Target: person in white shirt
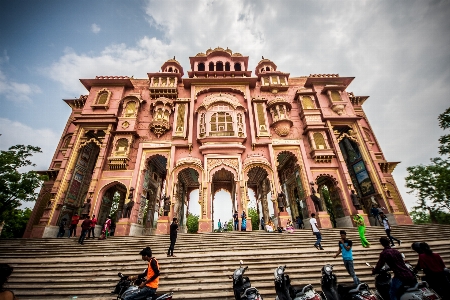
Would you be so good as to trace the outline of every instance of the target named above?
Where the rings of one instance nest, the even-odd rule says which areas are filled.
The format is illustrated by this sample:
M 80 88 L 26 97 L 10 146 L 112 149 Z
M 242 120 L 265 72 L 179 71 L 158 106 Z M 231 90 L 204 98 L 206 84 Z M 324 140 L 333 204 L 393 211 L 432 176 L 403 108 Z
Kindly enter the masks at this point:
M 386 232 L 388 238 L 389 238 L 391 245 L 389 246 L 394 247 L 395 247 L 394 240 L 397 241 L 398 245 L 400 246 L 402 241 L 398 239 L 397 239 L 390 234 L 391 232 L 391 227 L 386 215 L 385 216 L 384 212 L 380 212 L 380 216 Z
M 317 240 L 315 244 L 314 243 L 314 247 L 316 247 L 316 249 L 324 250 L 324 249 L 321 245 L 321 243 L 320 243 L 322 239 L 320 230 L 319 229 L 317 222 L 315 218 L 315 213 L 312 213 L 311 216 L 310 222 L 312 231 L 315 236 L 316 236 Z

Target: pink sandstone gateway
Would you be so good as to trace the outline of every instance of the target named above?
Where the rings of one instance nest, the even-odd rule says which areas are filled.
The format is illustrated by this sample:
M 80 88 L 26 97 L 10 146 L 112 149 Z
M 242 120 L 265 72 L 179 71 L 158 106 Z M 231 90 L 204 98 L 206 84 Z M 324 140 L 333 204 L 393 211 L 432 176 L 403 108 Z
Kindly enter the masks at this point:
M 65 217 L 69 220 L 76 211 L 81 216 L 83 203 L 92 200 L 89 214 L 98 216 L 97 233 L 108 215 L 112 215 L 117 224 L 115 235 L 130 236 L 167 233 L 173 216 L 179 218 L 181 228 L 185 230 L 191 192 L 197 190 L 200 207 L 199 232 L 212 232 L 213 226 L 214 195 L 221 190 L 231 193 L 233 211 L 248 211 L 250 189 L 254 191 L 259 215 L 267 221 L 271 217 L 279 226 L 285 226 L 287 220 L 300 216 L 306 225 L 312 212 L 316 213 L 318 222 L 322 228 L 354 226 L 351 215 L 363 214 L 367 226 L 374 223 L 369 211 L 374 203 L 384 207 L 391 224 L 411 224 L 411 220 L 392 175 L 397 162 L 389 162 L 385 158 L 362 107 L 368 96 L 356 96 L 347 90 L 354 77 L 341 77 L 337 74 L 316 74 L 292 78 L 289 73 L 279 72 L 274 62 L 264 58 L 256 65 L 254 77 L 248 67 L 248 57 L 219 47 L 190 57 L 190 69 L 186 78 L 182 67 L 175 58 L 165 62 L 159 72 L 149 73 L 145 80 L 124 76 L 98 76 L 94 79 L 80 79 L 89 93 L 76 99 L 64 99 L 72 110 L 48 170 L 39 172 L 50 176 L 42 188 L 23 237 L 56 237 L 60 220 Z M 352 203 L 351 190 L 357 191 L 359 206 Z M 251 222 L 247 212 L 247 230 L 251 230 Z

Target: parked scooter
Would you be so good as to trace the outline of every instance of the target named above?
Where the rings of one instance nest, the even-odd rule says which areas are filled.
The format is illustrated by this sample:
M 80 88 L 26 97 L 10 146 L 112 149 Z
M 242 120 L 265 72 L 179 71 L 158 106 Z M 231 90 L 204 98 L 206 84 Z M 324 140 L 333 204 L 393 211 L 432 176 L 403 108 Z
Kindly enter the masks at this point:
M 363 283 L 356 285 L 349 285 L 345 286 L 337 283 L 337 278 L 333 271 L 333 265 L 327 264 L 322 267 L 321 273 L 322 271 L 321 285 L 324 298 L 328 300 L 339 300 L 343 299 L 347 300 L 378 300 L 374 293 L 372 293 L 367 284 Z
M 274 273 L 275 281 L 275 290 L 277 295 L 276 300 L 322 300 L 319 294 L 318 295 L 311 284 L 300 285 L 293 287 L 290 280 L 289 275 L 285 274 L 286 265 L 277 267 Z
M 233 289 L 235 300 L 263 300 L 257 289 L 253 287 L 251 287 L 251 283 L 249 277 L 243 276 L 248 267 L 249 266 L 243 267 L 243 262 L 244 261 L 240 260 L 240 267 L 234 271 L 233 275 L 228 277 L 233 279 Z
M 120 279 L 113 292 L 110 293 L 117 294 L 117 300 L 121 300 L 130 295 L 137 292 L 139 290 L 139 286 L 145 279 L 145 277 L 141 277 L 135 280 L 134 282 L 130 280 L 128 276 L 126 276 L 119 272 L 118 275 Z M 151 297 L 149 297 L 145 300 L 172 300 L 173 293 L 171 291 L 170 293 L 160 294 L 156 294 Z
M 441 299 L 437 293 L 433 289 L 429 288 L 428 283 L 424 281 L 419 282 L 414 285 L 416 286 L 406 287 L 403 290 L 403 292 L 399 298 L 401 300 L 419 300 L 417 299 L 429 300 L 431 299 L 436 300 Z M 392 277 L 389 266 L 386 263 L 381 269 L 379 273 L 375 275 L 375 286 L 382 299 L 386 300 L 390 299 L 389 293 Z M 366 265 L 373 268 L 370 264 L 366 262 Z M 411 265 L 408 267 L 413 269 Z M 416 273 L 416 277 L 418 277 Z

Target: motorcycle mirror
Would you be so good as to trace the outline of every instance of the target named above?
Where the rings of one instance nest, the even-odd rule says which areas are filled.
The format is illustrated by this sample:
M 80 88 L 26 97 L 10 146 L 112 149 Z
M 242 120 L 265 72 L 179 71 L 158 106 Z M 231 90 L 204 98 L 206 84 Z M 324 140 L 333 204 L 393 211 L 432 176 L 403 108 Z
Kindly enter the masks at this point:
M 240 265 L 243 265 L 243 260 L 240 260 Z
M 405 257 L 404 253 L 401 253 L 402 258 L 405 259 Z
M 370 267 L 372 266 L 367 262 L 366 261 L 366 265 Z

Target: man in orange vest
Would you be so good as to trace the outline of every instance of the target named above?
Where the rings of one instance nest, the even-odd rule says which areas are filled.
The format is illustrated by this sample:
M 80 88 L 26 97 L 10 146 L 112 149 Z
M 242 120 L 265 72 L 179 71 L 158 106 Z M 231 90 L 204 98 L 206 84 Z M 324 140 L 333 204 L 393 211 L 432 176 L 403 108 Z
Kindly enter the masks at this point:
M 136 280 L 137 278 L 141 278 L 146 277 L 144 281 L 139 285 L 140 291 L 124 298 L 123 300 L 144 300 L 154 295 L 155 294 L 159 284 L 159 277 L 160 273 L 159 268 L 159 264 L 156 259 L 152 256 L 152 252 L 150 247 L 146 247 L 139 253 L 142 257 L 142 261 L 143 260 L 148 262 L 148 266 L 146 270 L 142 274 L 135 276 L 130 276 L 129 279 L 132 280 Z

